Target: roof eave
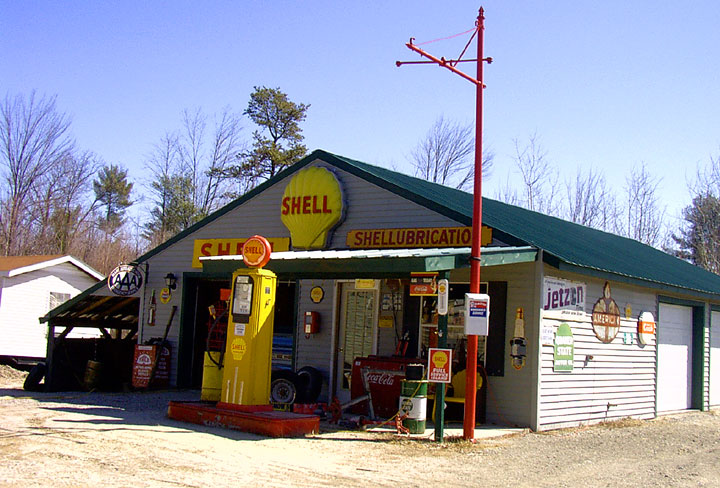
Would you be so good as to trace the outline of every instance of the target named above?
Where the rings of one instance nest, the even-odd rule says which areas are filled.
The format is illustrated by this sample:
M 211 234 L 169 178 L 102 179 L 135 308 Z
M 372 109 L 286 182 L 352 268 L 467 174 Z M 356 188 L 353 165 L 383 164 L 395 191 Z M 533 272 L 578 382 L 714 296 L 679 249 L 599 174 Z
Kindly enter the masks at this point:
M 689 288 L 670 283 L 655 281 L 614 272 L 571 263 L 558 259 L 556 267 L 563 271 L 573 272 L 599 278 L 653 289 L 658 291 L 669 292 L 688 296 L 703 300 L 720 302 L 720 298 L 718 294 L 710 291 Z

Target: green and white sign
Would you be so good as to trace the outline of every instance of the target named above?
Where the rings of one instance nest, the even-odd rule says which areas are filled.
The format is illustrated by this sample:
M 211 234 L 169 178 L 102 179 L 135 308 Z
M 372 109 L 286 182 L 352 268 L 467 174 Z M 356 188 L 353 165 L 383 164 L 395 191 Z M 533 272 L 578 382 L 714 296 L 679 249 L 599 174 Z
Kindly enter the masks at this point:
M 573 372 L 574 350 L 574 342 L 572 330 L 567 323 L 561 323 L 556 331 L 554 343 L 554 361 L 553 370 L 557 372 Z

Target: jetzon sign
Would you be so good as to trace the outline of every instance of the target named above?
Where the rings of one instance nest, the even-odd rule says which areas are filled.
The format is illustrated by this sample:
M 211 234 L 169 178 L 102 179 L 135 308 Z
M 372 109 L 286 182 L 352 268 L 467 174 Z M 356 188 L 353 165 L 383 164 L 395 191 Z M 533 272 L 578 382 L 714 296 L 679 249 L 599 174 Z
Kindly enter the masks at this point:
M 583 311 L 585 307 L 586 284 L 553 278 L 545 277 L 543 281 L 543 292 L 544 300 L 543 309 L 547 311 L 560 310 Z

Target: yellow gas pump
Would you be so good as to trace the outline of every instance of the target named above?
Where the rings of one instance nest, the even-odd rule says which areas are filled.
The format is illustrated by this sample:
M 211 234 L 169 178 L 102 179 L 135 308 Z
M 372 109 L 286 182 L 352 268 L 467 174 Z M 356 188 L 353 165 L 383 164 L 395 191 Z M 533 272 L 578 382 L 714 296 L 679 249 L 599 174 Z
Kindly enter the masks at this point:
M 270 405 L 271 360 L 272 350 L 274 308 L 277 277 L 272 271 L 261 269 L 239 269 L 233 273 L 229 316 L 220 399 L 222 403 L 237 405 Z
M 223 368 L 220 389 L 220 401 L 213 406 L 191 402 L 170 402 L 168 406 L 168 417 L 202 425 L 217 424 L 243 431 L 275 437 L 299 436 L 319 432 L 319 416 L 286 412 L 272 412 L 270 401 L 271 365 L 274 308 L 277 278 L 273 272 L 261 269 L 270 260 L 271 246 L 262 236 L 253 236 L 243 245 L 243 260 L 250 269 L 239 269 L 233 273 Z M 214 387 L 218 380 L 208 378 L 207 387 Z M 207 385 L 203 377 L 203 389 Z

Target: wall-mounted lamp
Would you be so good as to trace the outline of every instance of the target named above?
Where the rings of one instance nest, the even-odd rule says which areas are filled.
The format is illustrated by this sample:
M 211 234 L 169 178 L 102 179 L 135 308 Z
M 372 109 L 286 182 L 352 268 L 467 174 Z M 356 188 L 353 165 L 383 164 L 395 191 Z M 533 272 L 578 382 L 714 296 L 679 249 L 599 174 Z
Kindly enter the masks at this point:
M 177 280 L 176 276 L 172 273 L 168 273 L 164 278 L 166 286 L 170 289 L 176 289 L 177 285 L 176 284 Z

